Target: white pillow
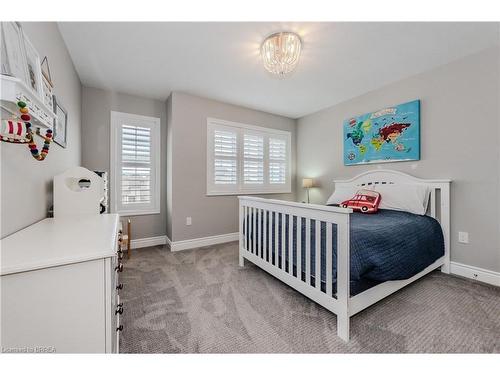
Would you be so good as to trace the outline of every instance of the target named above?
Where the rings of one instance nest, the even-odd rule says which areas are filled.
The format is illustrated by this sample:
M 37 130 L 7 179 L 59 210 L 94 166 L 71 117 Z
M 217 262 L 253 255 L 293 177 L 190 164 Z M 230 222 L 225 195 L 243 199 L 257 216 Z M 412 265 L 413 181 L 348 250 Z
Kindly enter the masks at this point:
M 381 201 L 379 205 L 379 209 L 389 209 L 408 212 L 420 215 L 425 215 L 429 198 L 430 190 L 427 186 L 418 184 L 378 184 L 374 186 L 375 190 L 381 194 Z
M 357 191 L 361 189 L 361 188 L 354 185 L 338 185 L 340 186 L 336 186 L 334 191 L 327 201 L 326 205 L 339 205 L 344 201 L 353 198 Z

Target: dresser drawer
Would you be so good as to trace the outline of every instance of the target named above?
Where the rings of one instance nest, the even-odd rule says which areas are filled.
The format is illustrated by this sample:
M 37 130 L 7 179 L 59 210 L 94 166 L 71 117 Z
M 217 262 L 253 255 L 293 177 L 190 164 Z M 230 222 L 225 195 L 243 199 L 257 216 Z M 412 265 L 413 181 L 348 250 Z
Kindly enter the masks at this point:
M 104 264 L 102 259 L 84 262 L 1 276 L 2 291 L 1 296 L 1 345 L 5 348 L 33 348 L 42 347 L 57 353 L 101 353 L 106 351 L 105 332 L 107 325 L 104 318 L 107 311 Z

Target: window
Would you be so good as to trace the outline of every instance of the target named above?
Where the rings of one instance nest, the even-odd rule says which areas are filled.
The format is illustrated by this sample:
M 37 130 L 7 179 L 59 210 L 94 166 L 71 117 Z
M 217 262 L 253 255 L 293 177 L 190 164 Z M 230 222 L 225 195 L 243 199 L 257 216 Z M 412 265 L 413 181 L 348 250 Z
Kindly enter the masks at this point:
M 291 154 L 290 150 L 291 138 L 290 132 L 271 129 L 210 118 L 207 121 L 207 195 L 224 195 L 246 193 L 291 193 Z
M 245 185 L 260 185 L 264 184 L 264 136 L 257 134 L 249 134 L 244 131 L 243 138 L 243 180 Z
M 214 139 L 214 180 L 216 184 L 225 185 L 229 185 L 236 184 L 237 180 L 237 162 L 238 158 L 237 151 L 237 134 L 231 131 L 221 129 L 219 130 L 215 130 L 213 135 Z
M 270 184 L 282 184 L 286 182 L 287 174 L 287 143 L 285 139 L 275 138 L 269 137 L 269 180 Z
M 112 212 L 128 215 L 155 214 L 160 213 L 160 119 L 112 111 L 111 116 L 111 189 Z

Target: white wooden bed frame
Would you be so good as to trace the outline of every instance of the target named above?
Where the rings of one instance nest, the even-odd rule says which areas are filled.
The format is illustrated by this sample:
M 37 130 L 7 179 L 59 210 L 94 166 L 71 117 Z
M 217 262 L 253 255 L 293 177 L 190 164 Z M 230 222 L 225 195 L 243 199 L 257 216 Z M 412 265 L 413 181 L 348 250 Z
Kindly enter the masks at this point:
M 449 273 L 450 267 L 450 179 L 422 179 L 397 171 L 379 169 L 366 172 L 348 180 L 334 180 L 335 186 L 352 185 L 361 187 L 376 184 L 424 184 L 430 188 L 430 202 L 427 214 L 440 222 L 444 234 L 445 254 L 422 271 L 408 279 L 383 282 L 355 296 L 350 297 L 350 245 L 349 230 L 351 209 L 321 205 L 299 203 L 245 196 L 239 196 L 239 266 L 244 267 L 244 259 L 248 260 L 330 311 L 337 315 L 337 335 L 345 341 L 349 341 L 349 321 L 352 316 L 441 266 L 441 272 Z M 273 242 L 270 235 L 266 239 L 266 231 L 261 230 L 261 220 L 266 228 L 267 215 L 262 215 L 267 211 L 281 214 L 289 217 L 306 218 L 306 244 L 305 249 L 306 259 L 310 259 L 310 232 L 311 220 L 315 220 L 315 237 L 320 238 L 320 221 L 337 225 L 337 294 L 332 293 L 332 246 L 326 246 L 326 292 L 321 291 L 321 282 L 315 284 L 311 280 L 310 262 L 306 262 L 306 269 L 301 271 L 301 252 L 297 250 L 296 269 L 296 276 L 293 272 L 293 266 L 286 269 L 285 246 L 281 247 L 281 265 L 273 264 L 271 256 L 267 262 L 267 246 L 260 247 L 261 242 L 268 243 L 270 248 Z M 320 275 L 320 241 L 316 241 L 316 275 Z M 251 218 L 249 233 L 253 233 L 253 240 L 249 241 L 243 230 L 246 218 Z M 281 219 L 282 238 L 275 242 L 275 254 L 278 254 L 278 241 L 285 242 L 285 220 Z M 327 243 L 332 243 L 332 225 L 327 225 L 326 233 Z M 295 233 L 297 244 L 301 244 L 301 231 Z M 292 244 L 294 232 L 290 229 L 288 242 Z M 278 220 L 274 220 L 275 233 L 278 233 Z M 256 241 L 256 232 L 262 234 L 262 238 Z M 300 277 L 305 271 L 305 281 Z M 253 232 L 251 228 L 258 228 Z M 280 258 L 276 257 L 276 264 Z

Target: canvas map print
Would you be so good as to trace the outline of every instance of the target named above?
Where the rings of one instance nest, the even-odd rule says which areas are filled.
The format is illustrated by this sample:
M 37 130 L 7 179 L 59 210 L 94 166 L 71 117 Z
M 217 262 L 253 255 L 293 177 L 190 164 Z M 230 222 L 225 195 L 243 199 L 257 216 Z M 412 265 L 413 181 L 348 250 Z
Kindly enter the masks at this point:
M 345 120 L 343 125 L 344 139 L 344 165 L 349 165 L 401 161 L 420 160 L 420 100 L 410 102 L 372 112 Z

